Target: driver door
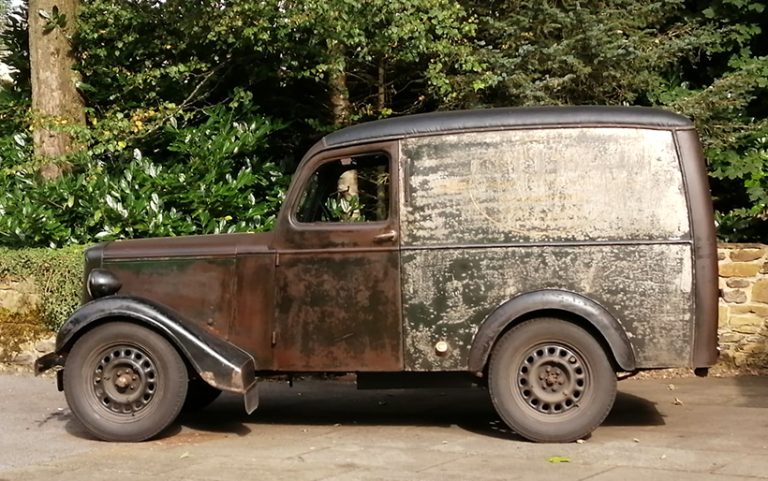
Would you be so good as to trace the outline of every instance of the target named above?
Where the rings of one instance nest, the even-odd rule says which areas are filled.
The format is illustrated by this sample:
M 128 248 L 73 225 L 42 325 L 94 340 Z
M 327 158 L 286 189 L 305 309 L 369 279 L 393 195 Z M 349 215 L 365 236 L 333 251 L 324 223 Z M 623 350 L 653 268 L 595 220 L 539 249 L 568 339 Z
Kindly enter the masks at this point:
M 281 215 L 276 243 L 277 252 L 274 357 L 276 368 L 281 371 L 328 372 L 397 371 L 403 368 L 400 284 L 399 227 L 397 212 L 397 143 L 385 143 L 318 154 L 303 165 Z

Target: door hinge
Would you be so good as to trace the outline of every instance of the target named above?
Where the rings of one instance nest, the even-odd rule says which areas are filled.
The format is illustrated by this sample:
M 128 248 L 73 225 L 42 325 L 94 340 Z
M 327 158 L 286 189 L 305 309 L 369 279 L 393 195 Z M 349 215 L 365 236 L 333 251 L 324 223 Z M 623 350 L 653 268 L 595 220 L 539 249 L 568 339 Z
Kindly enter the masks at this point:
M 274 346 L 276 345 L 277 337 L 277 331 L 272 330 L 271 343 L 271 345 Z
M 275 265 L 276 267 L 280 265 L 280 255 L 281 254 L 277 253 L 275 255 Z

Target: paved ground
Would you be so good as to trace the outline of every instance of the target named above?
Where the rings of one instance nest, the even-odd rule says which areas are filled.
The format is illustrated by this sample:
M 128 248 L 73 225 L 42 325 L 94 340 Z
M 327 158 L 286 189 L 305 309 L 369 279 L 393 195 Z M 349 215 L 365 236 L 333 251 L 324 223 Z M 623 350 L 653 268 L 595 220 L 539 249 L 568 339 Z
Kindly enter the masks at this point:
M 616 405 L 606 423 L 582 444 L 540 445 L 524 442 L 505 429 L 495 415 L 483 390 L 427 390 L 357 391 L 348 383 L 307 381 L 290 388 L 283 384 L 263 385 L 260 410 L 246 417 L 237 397 L 224 397 L 206 410 L 186 418 L 160 440 L 139 444 L 110 444 L 90 440 L 70 414 L 62 394 L 55 391 L 54 380 L 0 374 L 0 481 L 137 480 L 189 481 L 204 480 L 446 480 L 640 480 L 715 481 L 768 479 L 768 377 L 622 381 Z M 548 462 L 554 455 L 570 459 L 568 463 Z

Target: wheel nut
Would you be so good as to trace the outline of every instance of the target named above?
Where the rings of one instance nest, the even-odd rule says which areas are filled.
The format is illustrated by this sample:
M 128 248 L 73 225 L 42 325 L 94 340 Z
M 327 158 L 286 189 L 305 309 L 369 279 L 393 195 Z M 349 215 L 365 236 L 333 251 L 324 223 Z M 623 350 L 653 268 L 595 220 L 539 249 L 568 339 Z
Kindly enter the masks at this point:
M 576 362 L 576 358 L 573 356 L 572 355 L 569 359 L 570 364 L 571 363 L 575 363 Z
M 132 380 L 135 380 L 133 381 L 137 380 L 137 376 L 135 375 L 133 375 L 132 378 Z
M 546 367 L 545 371 L 548 373 L 552 372 L 551 371 L 551 368 L 550 367 Z

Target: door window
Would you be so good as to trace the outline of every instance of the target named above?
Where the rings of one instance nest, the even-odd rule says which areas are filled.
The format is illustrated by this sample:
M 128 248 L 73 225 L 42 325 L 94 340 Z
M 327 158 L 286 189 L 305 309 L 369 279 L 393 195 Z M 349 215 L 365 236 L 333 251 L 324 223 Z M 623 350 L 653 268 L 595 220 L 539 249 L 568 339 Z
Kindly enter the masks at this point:
M 389 217 L 391 186 L 388 155 L 381 153 L 374 153 L 331 160 L 320 165 L 312 175 L 303 190 L 295 215 L 296 221 L 304 223 L 357 223 L 386 221 Z

